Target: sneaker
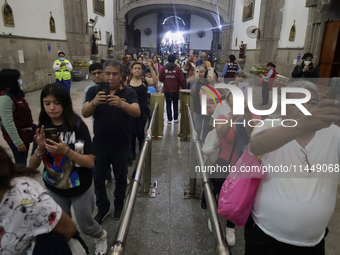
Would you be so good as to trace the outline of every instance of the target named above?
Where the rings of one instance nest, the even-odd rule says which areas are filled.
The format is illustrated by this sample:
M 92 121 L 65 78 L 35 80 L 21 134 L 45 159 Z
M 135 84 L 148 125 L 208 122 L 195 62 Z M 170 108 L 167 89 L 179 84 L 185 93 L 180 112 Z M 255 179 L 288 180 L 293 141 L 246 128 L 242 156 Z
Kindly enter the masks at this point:
M 105 255 L 107 252 L 107 247 L 108 249 L 107 242 L 107 230 L 106 232 L 103 228 L 103 233 L 101 237 L 96 239 L 95 254 L 96 255 Z
M 179 119 L 177 119 L 173 122 L 178 123 L 179 121 Z
M 173 122 L 168 120 L 167 123 L 169 124 L 173 124 L 171 123 Z
M 227 226 L 226 231 L 226 236 L 227 244 L 230 246 L 234 246 L 236 242 L 235 231 L 235 229 L 233 228 L 228 228 Z
M 208 218 L 208 229 L 211 233 L 212 231 L 212 227 L 210 218 Z
M 106 213 L 98 212 L 97 215 L 93 218 L 99 223 L 97 224 L 102 224 L 102 223 L 105 219 L 110 213 L 110 211 L 109 209 Z
M 114 217 L 114 219 L 118 220 L 120 219 L 123 208 L 124 205 L 122 204 L 123 205 L 119 205 L 115 206 Z

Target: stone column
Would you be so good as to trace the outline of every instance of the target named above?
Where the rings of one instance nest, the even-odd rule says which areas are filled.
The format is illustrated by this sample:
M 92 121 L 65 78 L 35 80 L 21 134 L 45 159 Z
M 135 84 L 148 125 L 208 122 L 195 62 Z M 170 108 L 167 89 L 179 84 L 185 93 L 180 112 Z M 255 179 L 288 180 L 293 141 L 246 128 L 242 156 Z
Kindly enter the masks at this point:
M 330 15 L 331 0 L 306 0 L 306 7 L 309 7 L 309 11 L 307 29 L 305 43 L 305 48 L 304 52 L 310 52 L 314 55 L 313 62 L 318 63 L 322 45 L 323 41 L 323 36 L 325 25 L 324 21 L 328 19 Z
M 261 0 L 260 18 L 259 23 L 260 35 L 260 39 L 257 39 L 257 45 L 255 55 L 255 63 L 261 66 L 265 66 L 267 62 L 278 62 L 278 43 L 280 36 L 283 18 L 283 14 L 281 10 L 285 4 L 285 0 Z
M 114 29 L 115 37 L 115 56 L 120 55 L 125 55 L 125 44 L 124 46 L 126 35 L 126 22 L 125 18 L 119 18 L 115 20 L 115 31 Z
M 86 34 L 86 23 L 89 21 L 87 13 L 87 0 L 69 0 L 70 1 L 64 1 L 65 23 L 68 50 L 62 49 L 59 50 L 66 51 L 67 56 L 66 57 L 72 61 L 87 61 L 90 59 L 91 51 L 91 47 L 90 38 L 89 34 Z
M 220 52 L 220 60 L 224 60 L 228 61 L 228 56 L 230 55 L 231 51 L 231 44 L 233 33 L 233 25 L 229 25 L 231 26 L 224 26 L 222 30 L 223 30 L 222 35 L 222 44 L 221 42 L 222 49 Z

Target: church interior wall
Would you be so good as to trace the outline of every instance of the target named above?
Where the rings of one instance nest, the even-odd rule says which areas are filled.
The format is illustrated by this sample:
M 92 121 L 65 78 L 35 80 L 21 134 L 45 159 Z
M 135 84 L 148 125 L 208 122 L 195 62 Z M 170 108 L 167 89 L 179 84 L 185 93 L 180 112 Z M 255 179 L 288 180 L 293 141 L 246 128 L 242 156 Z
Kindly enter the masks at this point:
M 58 57 L 57 55 L 59 50 L 65 51 L 67 59 L 68 58 L 67 41 L 63 40 L 38 39 L 34 38 L 25 38 L 13 36 L 0 36 L 0 43 L 1 47 L 0 56 L 0 65 L 2 69 L 4 68 L 17 69 L 20 71 L 23 82 L 23 86 L 22 88 L 24 92 L 34 91 L 35 90 L 43 87 L 50 82 L 48 74 L 50 71 L 52 75 L 52 82 L 55 82 L 55 76 L 52 67 L 53 63 Z M 23 50 L 24 63 L 19 63 L 19 57 L 18 50 Z M 50 52 L 48 49 L 48 43 L 50 46 Z
M 238 50 L 240 42 L 243 41 L 244 44 L 246 44 L 246 49 L 256 49 L 256 39 L 249 38 L 246 33 L 247 28 L 250 26 L 254 26 L 258 27 L 259 25 L 260 12 L 261 0 L 255 0 L 255 5 L 253 19 L 245 21 L 245 22 L 242 21 L 243 13 L 243 7 L 238 0 L 237 2 L 236 0 L 235 8 L 233 29 L 233 33 L 231 49 L 234 50 Z M 237 37 L 237 45 L 235 45 L 236 39 Z
M 208 20 L 201 17 L 197 15 L 192 14 L 191 16 L 190 25 L 190 36 L 189 49 L 196 50 L 211 50 L 211 45 L 213 38 L 213 32 L 212 30 L 213 26 Z M 205 36 L 201 39 L 198 35 L 199 30 L 204 30 L 205 32 Z
M 42 1 L 37 0 L 33 1 L 8 1 L 8 3 L 11 7 L 13 12 L 15 27 L 6 27 L 3 22 L 2 17 L 0 23 L 0 34 L 4 34 L 8 35 L 10 33 L 17 36 L 43 38 L 64 40 L 66 39 L 65 24 L 65 18 L 63 2 L 62 0 L 46 0 Z M 50 27 L 49 23 L 50 17 L 50 11 L 52 11 L 52 15 L 55 21 L 56 33 L 50 33 Z M 2 7 L 6 0 L 0 0 L 0 7 Z
M 294 0 L 285 0 L 285 4 L 283 12 L 283 19 L 281 31 L 280 39 L 278 47 L 281 48 L 299 48 L 304 47 L 305 40 L 306 36 L 308 19 L 309 8 L 305 7 L 307 1 L 303 0 L 298 1 Z M 289 41 L 290 30 L 294 23 L 295 19 L 296 32 L 294 41 Z
M 141 32 L 141 47 L 146 48 L 151 48 L 155 50 L 153 50 L 155 53 L 157 46 L 157 13 L 152 13 L 150 14 L 142 17 L 137 20 L 134 24 L 134 30 L 139 29 Z M 146 28 L 150 28 L 152 32 L 150 36 L 145 35 L 144 31 Z
M 13 11 L 15 27 L 5 27 L 2 18 L 0 22 L 0 64 L 1 68 L 5 68 L 18 69 L 21 73 L 21 77 L 23 80 L 23 89 L 26 93 L 43 87 L 49 83 L 49 78 L 48 73 L 52 72 L 52 81 L 55 80 L 54 72 L 52 68 L 53 63 L 58 57 L 57 55 L 59 50 L 63 51 L 68 55 L 69 49 L 66 39 L 65 24 L 65 15 L 63 1 L 47 0 L 37 0 L 33 1 L 7 1 Z M 55 22 L 55 27 L 56 33 L 50 33 L 50 11 L 52 11 L 52 16 Z M 19 63 L 18 50 L 23 51 L 24 59 L 24 63 Z M 1 7 L 6 1 L 0 0 Z

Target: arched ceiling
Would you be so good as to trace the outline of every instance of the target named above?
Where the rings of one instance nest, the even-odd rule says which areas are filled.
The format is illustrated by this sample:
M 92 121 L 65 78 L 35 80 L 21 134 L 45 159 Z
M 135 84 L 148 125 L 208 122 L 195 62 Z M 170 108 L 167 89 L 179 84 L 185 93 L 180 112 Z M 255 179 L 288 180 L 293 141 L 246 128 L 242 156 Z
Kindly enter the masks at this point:
M 135 21 L 142 17 L 151 13 L 171 13 L 171 12 L 175 15 L 179 16 L 184 14 L 188 15 L 189 14 L 194 14 L 202 17 L 206 19 L 211 23 L 214 28 L 224 23 L 222 17 L 220 17 L 220 24 L 218 24 L 219 21 L 218 16 L 215 12 L 197 7 L 186 5 L 175 5 L 163 4 L 159 5 L 155 4 L 153 5 L 144 6 L 129 10 L 127 13 L 126 16 L 126 21 L 128 25 L 134 25 Z

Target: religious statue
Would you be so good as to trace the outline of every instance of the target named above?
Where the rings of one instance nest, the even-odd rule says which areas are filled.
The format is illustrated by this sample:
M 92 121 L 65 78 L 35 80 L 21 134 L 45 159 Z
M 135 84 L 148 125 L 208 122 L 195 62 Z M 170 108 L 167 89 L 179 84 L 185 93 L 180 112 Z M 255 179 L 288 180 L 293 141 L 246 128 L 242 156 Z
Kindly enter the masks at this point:
M 295 24 L 295 20 L 294 19 L 294 23 L 292 27 L 291 28 L 289 37 L 289 41 L 293 41 L 291 42 L 295 41 L 296 28 Z
M 239 46 L 240 50 L 239 51 L 239 59 L 244 59 L 244 45 L 242 40 L 241 43 Z
M 14 27 L 15 25 L 14 21 L 14 17 L 12 9 L 8 3 L 7 4 L 7 0 L 5 0 L 5 4 L 2 7 L 2 12 L 4 24 L 4 26 Z
M 50 26 L 50 33 L 56 33 L 55 21 L 52 15 L 52 12 L 50 12 L 50 22 L 49 20 Z
M 92 41 L 91 54 L 93 55 L 97 55 L 98 53 L 98 41 L 99 37 L 98 36 L 98 32 L 96 31 L 95 30 L 92 36 Z

